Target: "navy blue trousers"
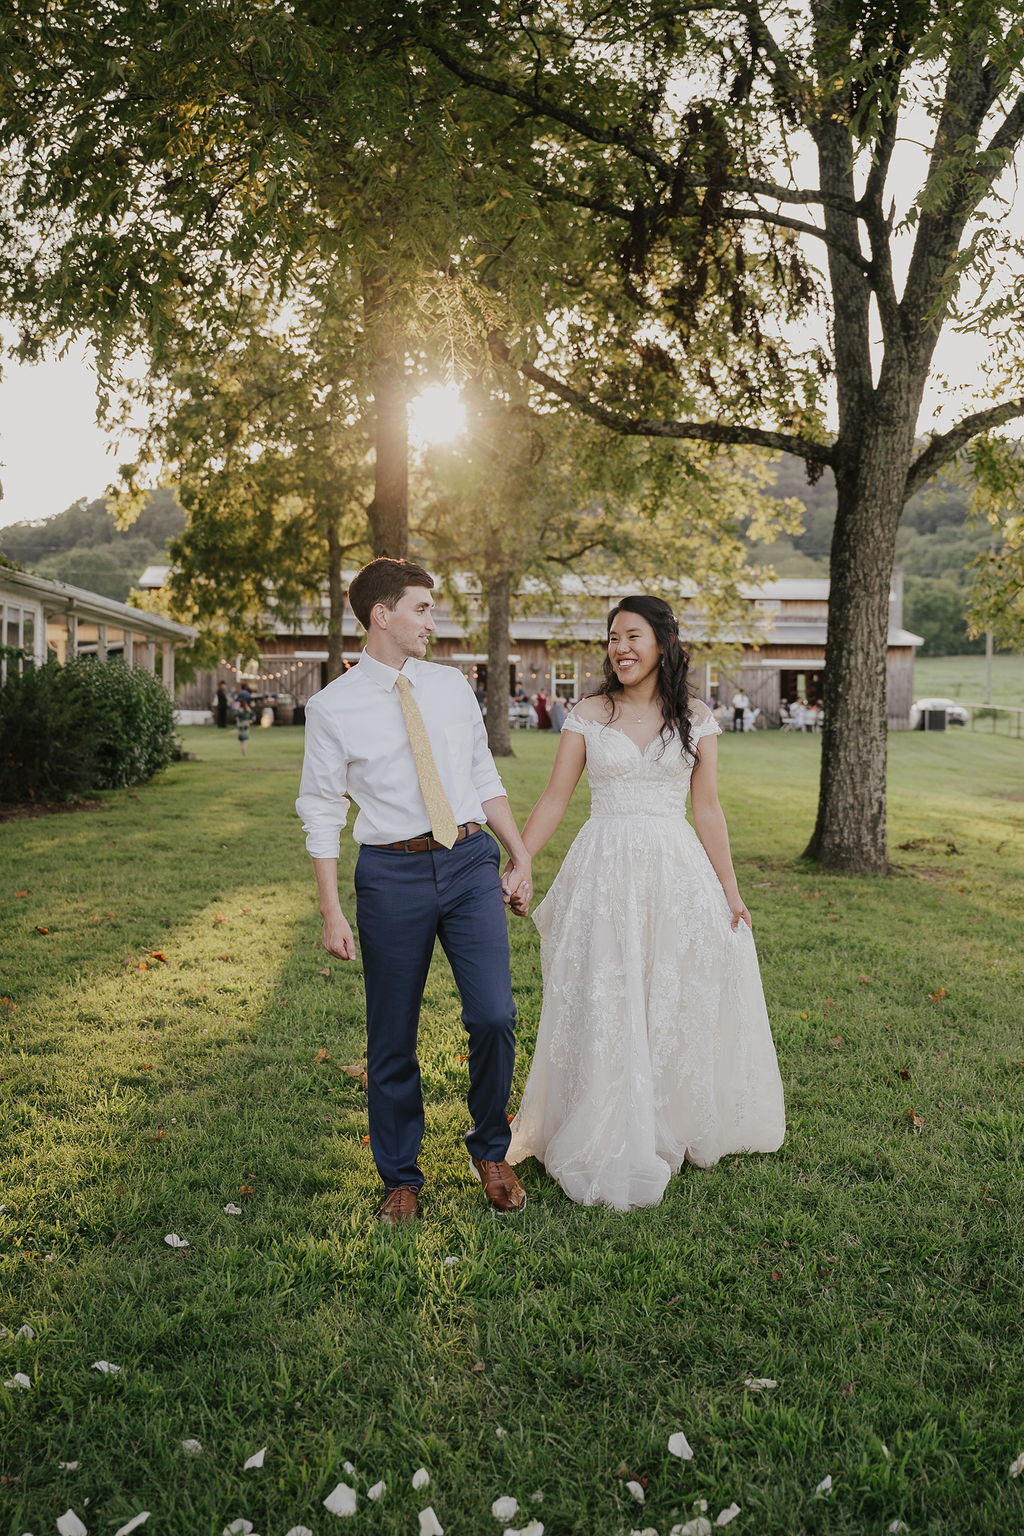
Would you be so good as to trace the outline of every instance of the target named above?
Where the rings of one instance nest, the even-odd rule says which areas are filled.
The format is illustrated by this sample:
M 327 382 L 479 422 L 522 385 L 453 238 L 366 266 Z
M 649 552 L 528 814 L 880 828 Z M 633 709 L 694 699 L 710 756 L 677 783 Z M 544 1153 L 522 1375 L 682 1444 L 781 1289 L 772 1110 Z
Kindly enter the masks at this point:
M 422 997 L 436 938 L 441 940 L 462 1000 L 462 1019 L 468 1033 L 469 1109 L 473 1124 L 465 1139 L 470 1154 L 481 1159 L 503 1160 L 511 1138 L 506 1112 L 514 1064 L 515 1007 L 511 991 L 507 921 L 500 883 L 498 847 L 492 837 L 481 830 L 446 849 L 413 853 L 362 846 L 355 871 L 358 934 L 363 963 L 366 1000 L 369 1128 L 371 1151 L 384 1185 L 421 1187 L 424 1179 L 417 1162 L 425 1124 L 416 1042 Z

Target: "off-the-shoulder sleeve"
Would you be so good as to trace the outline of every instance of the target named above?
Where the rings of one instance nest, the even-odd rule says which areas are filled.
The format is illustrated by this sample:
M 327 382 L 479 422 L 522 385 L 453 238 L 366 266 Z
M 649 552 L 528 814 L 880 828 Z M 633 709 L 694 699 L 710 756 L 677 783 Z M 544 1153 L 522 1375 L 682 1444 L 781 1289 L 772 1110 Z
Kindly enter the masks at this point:
M 561 728 L 563 732 L 570 731 L 581 735 L 585 733 L 585 726 L 589 722 L 570 713 L 563 723 Z
M 704 737 L 717 734 L 722 734 L 722 730 L 713 713 L 704 705 L 695 705 L 690 709 L 691 729 L 691 742 L 695 742 Z

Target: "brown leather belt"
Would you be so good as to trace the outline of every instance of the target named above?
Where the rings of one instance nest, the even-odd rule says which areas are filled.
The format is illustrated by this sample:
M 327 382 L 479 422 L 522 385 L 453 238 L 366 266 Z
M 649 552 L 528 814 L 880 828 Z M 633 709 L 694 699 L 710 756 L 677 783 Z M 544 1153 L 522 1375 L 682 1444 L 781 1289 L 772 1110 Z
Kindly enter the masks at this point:
M 376 848 L 409 853 L 443 849 L 445 845 L 436 839 L 430 832 L 413 838 L 397 841 L 382 845 L 369 845 Z M 468 836 L 480 831 L 482 826 L 474 821 L 458 825 L 456 842 L 462 841 Z

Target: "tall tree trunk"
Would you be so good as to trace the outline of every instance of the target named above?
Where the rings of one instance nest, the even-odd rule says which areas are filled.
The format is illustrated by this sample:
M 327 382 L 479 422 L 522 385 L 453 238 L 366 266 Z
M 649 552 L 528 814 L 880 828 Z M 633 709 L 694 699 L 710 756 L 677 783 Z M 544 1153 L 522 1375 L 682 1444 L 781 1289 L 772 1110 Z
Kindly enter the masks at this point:
M 343 652 L 343 620 L 345 601 L 345 591 L 342 575 L 342 550 L 336 523 L 329 514 L 327 524 L 329 600 L 328 629 L 328 652 L 327 669 L 329 682 L 339 676 L 344 669 Z
M 514 756 L 510 736 L 508 676 L 509 672 L 511 579 L 507 571 L 491 577 L 488 583 L 488 625 L 487 642 L 488 662 L 487 712 L 486 721 L 488 742 L 493 756 Z
M 374 557 L 406 558 L 408 546 L 408 420 L 404 344 L 392 320 L 386 278 L 368 273 L 363 280 L 364 324 L 370 353 L 369 372 L 375 415 L 375 492 L 367 511 L 371 529 Z
M 804 856 L 817 859 L 825 870 L 855 873 L 885 873 L 888 867 L 886 828 L 887 712 L 886 669 L 890 587 L 897 527 L 903 504 L 910 451 L 905 432 L 894 420 L 875 425 L 842 453 L 836 469 L 837 513 L 831 551 L 828 626 L 823 684 L 824 721 L 817 825 Z

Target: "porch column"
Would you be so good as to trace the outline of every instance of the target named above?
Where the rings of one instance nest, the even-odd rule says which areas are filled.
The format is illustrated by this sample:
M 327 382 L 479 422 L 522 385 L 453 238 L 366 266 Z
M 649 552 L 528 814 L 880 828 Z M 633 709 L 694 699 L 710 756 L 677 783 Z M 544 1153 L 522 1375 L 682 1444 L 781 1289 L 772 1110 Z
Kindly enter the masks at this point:
M 172 643 L 164 641 L 161 648 L 162 660 L 162 677 L 163 685 L 173 700 L 174 694 L 174 647 Z
M 101 661 L 107 661 L 107 642 L 108 628 L 105 623 L 97 623 L 97 659 Z

